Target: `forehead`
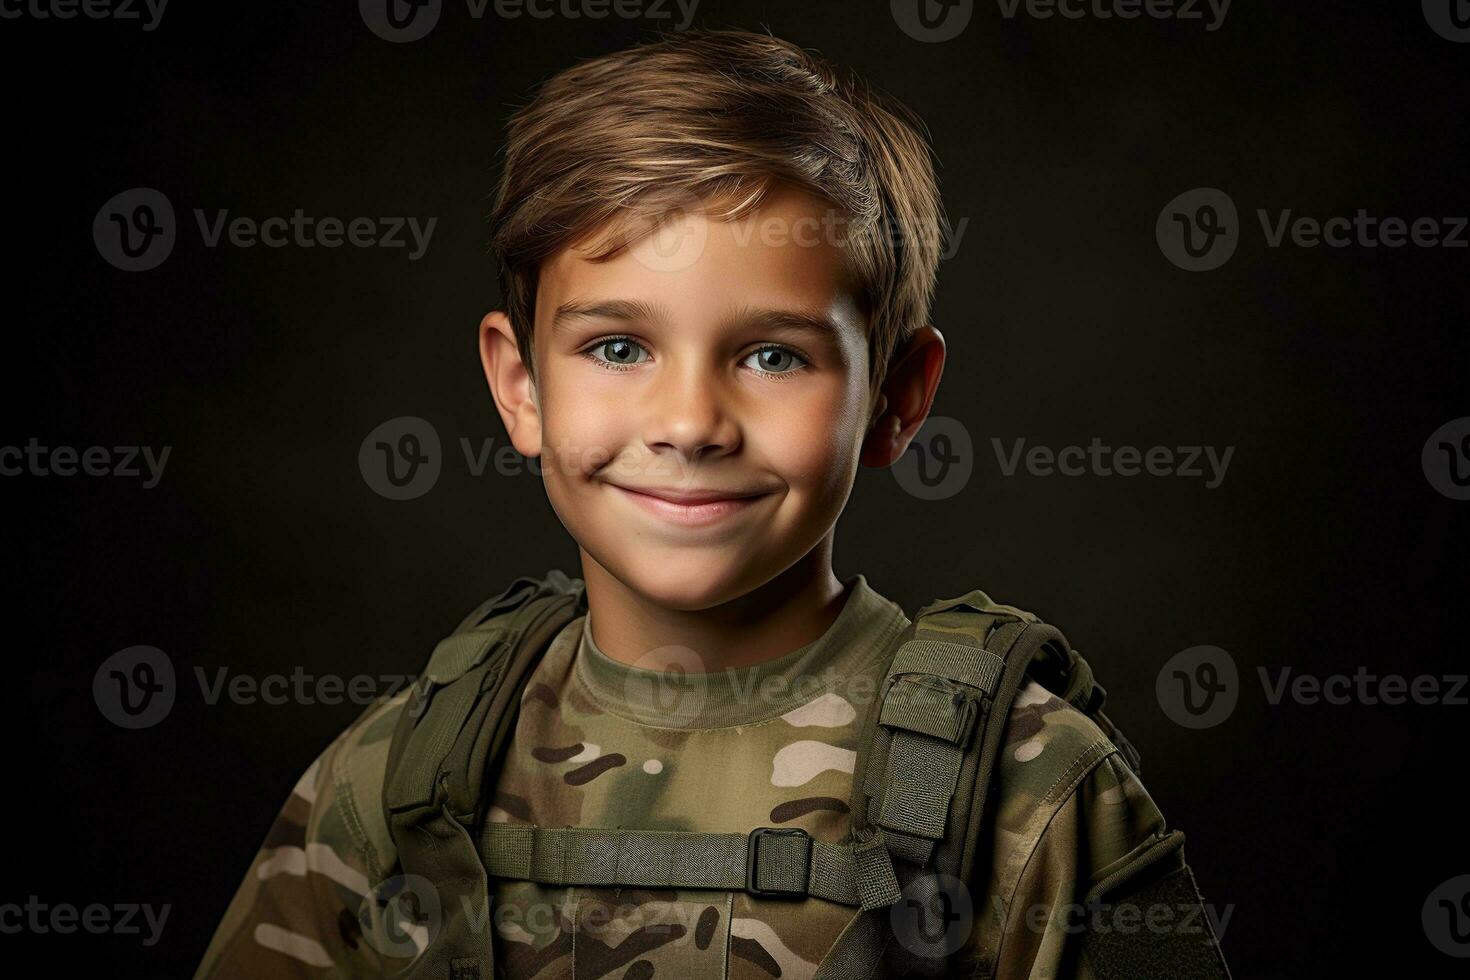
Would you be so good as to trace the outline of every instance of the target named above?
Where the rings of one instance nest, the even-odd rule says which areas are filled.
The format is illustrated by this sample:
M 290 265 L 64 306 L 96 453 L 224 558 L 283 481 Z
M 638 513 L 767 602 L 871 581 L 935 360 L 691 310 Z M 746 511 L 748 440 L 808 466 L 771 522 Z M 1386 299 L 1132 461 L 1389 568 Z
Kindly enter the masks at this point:
M 538 329 L 558 306 L 569 300 L 633 299 L 653 302 L 687 318 L 712 317 L 735 306 L 818 311 L 838 319 L 865 336 L 867 324 L 841 241 L 844 226 L 836 210 L 815 196 L 787 185 L 777 185 L 759 206 L 738 219 L 725 221 L 696 210 L 681 214 L 606 259 L 590 258 L 599 236 L 594 234 L 589 243 L 565 249 L 542 264 L 538 281 L 536 318 Z

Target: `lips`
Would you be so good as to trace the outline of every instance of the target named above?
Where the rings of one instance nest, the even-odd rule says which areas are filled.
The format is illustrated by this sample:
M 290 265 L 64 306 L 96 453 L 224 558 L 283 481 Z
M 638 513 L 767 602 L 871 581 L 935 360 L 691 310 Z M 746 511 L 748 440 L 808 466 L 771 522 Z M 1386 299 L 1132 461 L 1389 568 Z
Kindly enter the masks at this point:
M 719 490 L 715 489 L 701 490 L 631 487 L 615 484 L 620 489 L 630 492 L 654 497 L 672 503 L 686 505 L 699 505 L 724 500 L 737 500 L 762 495 L 769 491 L 759 490 Z
M 688 489 L 626 487 L 618 484 L 608 484 L 644 511 L 667 521 L 684 526 L 704 526 L 718 523 L 748 510 L 759 500 L 769 495 L 770 491 L 760 490 Z

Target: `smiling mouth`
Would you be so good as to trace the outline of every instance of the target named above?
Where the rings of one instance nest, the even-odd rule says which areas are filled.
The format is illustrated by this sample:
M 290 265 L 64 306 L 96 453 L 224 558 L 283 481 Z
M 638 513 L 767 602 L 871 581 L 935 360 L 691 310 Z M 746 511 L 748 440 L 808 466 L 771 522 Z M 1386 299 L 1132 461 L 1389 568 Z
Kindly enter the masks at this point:
M 676 524 L 693 527 L 714 524 L 749 510 L 756 502 L 770 495 L 771 491 L 678 490 L 661 488 L 632 488 L 610 483 L 615 490 L 652 515 Z

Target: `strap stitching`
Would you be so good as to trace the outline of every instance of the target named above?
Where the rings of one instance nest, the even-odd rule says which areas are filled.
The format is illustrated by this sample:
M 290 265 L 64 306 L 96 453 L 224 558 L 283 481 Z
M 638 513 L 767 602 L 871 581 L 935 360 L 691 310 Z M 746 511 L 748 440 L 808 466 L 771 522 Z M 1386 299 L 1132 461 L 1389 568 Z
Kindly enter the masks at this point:
M 368 835 L 356 806 L 352 780 L 347 769 L 344 767 L 333 772 L 334 798 L 332 802 L 333 808 L 338 810 L 344 825 L 354 839 L 354 843 L 362 854 L 370 872 L 370 886 L 373 879 L 381 878 L 382 872 L 376 849 Z

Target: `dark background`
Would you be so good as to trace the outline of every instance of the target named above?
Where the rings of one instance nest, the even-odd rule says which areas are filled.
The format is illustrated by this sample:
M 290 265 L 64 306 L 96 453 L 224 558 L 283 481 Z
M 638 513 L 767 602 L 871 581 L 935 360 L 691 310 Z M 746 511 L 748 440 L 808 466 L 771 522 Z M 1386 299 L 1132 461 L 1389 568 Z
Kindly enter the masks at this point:
M 698 26 L 763 28 L 850 65 L 918 110 L 931 127 L 950 221 L 969 225 L 941 272 L 933 320 L 948 337 L 951 358 L 934 412 L 962 420 L 975 439 L 975 476 L 959 495 L 919 502 L 884 472 L 864 470 L 838 530 L 837 564 L 907 607 L 979 587 L 1061 624 L 1107 685 L 1113 714 L 1143 751 L 1145 783 L 1187 845 L 1207 900 L 1232 911 L 1223 946 L 1237 978 L 1360 975 L 1382 954 L 1406 977 L 1459 976 L 1464 966 L 1430 946 L 1419 915 L 1432 889 L 1470 868 L 1462 805 L 1466 706 L 1268 705 L 1254 671 L 1461 673 L 1469 505 L 1436 493 L 1419 464 L 1429 433 L 1466 411 L 1465 249 L 1266 246 L 1254 209 L 1303 215 L 1465 216 L 1467 46 L 1437 36 L 1416 4 L 1235 2 L 1219 31 L 1172 20 L 1007 20 L 988 2 L 956 40 L 923 44 L 898 29 L 886 3 L 703 1 Z M 359 706 L 205 704 L 193 673 L 411 674 L 465 611 L 517 575 L 574 566 L 575 553 L 533 476 L 470 475 L 457 440 L 505 442 L 475 359 L 475 325 L 498 301 L 485 224 L 506 113 L 550 72 L 636 41 L 669 21 L 472 18 L 454 1 L 427 39 L 392 45 L 370 33 L 353 4 L 176 4 L 153 32 L 120 21 L 0 19 L 8 166 L 3 444 L 172 446 L 163 480 L 4 476 L 9 836 L 0 901 L 172 904 L 161 943 L 145 950 L 138 936 L 4 936 L 62 972 L 91 963 L 128 975 L 188 976 L 294 780 Z M 1200 479 L 1001 476 L 989 439 L 1083 446 L 1095 435 L 1112 444 L 1236 446 L 1227 479 L 1212 491 Z M 250 215 L 438 217 L 428 254 L 412 263 L 401 249 L 204 248 L 191 209 Z M 428 495 L 399 503 L 373 493 L 357 468 L 358 445 L 377 424 L 405 414 L 429 419 L 445 442 L 444 473 Z M 93 673 L 111 653 L 140 643 L 166 650 L 180 675 L 178 703 L 160 725 L 129 732 L 106 721 L 92 697 Z M 158 269 L 128 274 L 104 262 L 91 236 L 92 218 L 113 195 L 138 185 L 163 191 L 179 213 L 179 243 Z M 1153 226 L 1166 201 L 1200 185 L 1225 189 L 1241 211 L 1241 245 L 1215 272 L 1183 272 L 1161 254 Z M 1242 671 L 1241 703 L 1227 722 L 1198 732 L 1171 723 L 1154 693 L 1165 660 L 1200 643 L 1228 649 Z

